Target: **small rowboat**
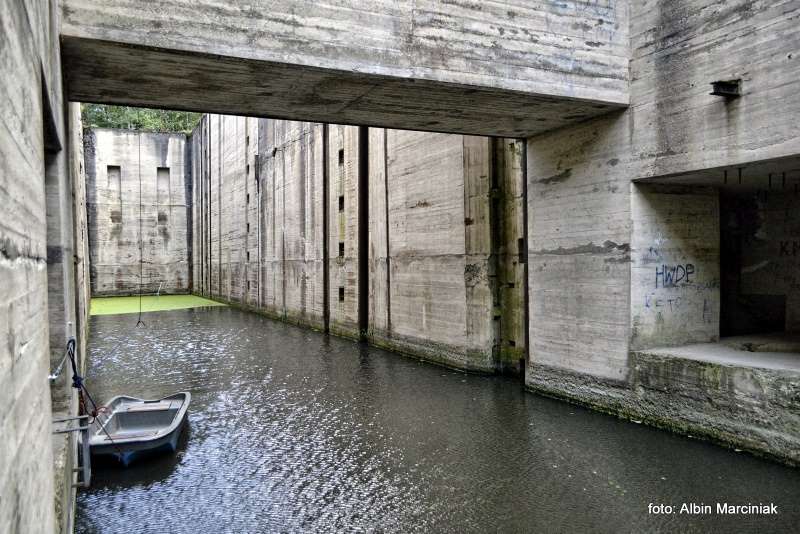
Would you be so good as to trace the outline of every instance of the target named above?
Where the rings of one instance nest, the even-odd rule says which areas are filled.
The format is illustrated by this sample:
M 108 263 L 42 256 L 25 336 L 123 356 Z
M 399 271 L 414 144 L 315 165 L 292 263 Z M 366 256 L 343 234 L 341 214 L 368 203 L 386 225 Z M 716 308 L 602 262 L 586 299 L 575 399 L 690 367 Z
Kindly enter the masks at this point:
M 126 466 L 138 458 L 159 452 L 174 452 L 186 418 L 187 411 L 192 395 L 185 391 L 157 400 L 145 400 L 124 396 L 119 396 L 112 398 L 90 426 L 90 451 L 93 456 L 112 456 Z

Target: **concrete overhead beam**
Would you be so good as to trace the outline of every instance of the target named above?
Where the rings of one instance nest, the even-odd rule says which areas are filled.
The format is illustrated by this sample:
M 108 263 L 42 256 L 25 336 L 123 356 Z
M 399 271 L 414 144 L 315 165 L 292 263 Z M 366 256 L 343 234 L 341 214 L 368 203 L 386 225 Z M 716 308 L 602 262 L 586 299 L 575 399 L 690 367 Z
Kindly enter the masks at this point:
M 62 50 L 69 99 L 81 101 L 194 110 L 211 112 L 445 132 L 525 137 L 612 111 L 628 105 L 628 3 L 566 1 L 554 3 L 516 1 L 488 2 L 415 0 L 358 2 L 341 0 L 326 4 L 297 0 L 215 2 L 211 0 L 61 0 Z

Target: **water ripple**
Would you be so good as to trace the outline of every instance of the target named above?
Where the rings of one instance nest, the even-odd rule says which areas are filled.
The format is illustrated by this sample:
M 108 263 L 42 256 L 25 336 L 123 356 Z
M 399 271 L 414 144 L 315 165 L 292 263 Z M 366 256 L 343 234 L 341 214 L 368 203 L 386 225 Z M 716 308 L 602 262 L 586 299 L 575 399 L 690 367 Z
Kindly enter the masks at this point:
M 129 316 L 95 316 L 91 326 L 89 386 L 101 400 L 122 393 L 154 398 L 187 389 L 193 394 L 189 425 L 176 455 L 160 457 L 125 470 L 110 466 L 96 467 L 93 487 L 78 494 L 78 533 L 377 532 L 591 531 L 604 532 L 650 531 L 777 530 L 798 525 L 799 471 L 525 393 L 517 382 L 506 379 L 463 375 L 339 339 L 331 338 L 229 308 L 208 308 L 147 314 L 147 326 L 137 328 Z M 741 517 L 648 517 L 647 503 L 714 502 L 775 502 L 783 512 L 777 518 Z

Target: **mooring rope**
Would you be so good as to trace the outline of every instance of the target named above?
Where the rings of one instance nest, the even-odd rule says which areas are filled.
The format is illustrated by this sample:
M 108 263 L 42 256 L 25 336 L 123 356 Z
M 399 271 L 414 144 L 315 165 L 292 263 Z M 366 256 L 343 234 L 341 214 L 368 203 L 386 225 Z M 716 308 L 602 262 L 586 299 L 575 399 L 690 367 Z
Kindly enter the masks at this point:
M 83 398 L 83 394 L 89 400 L 93 408 L 90 414 L 93 422 L 98 419 L 98 414 L 107 411 L 107 407 L 104 406 L 98 407 L 96 403 L 86 387 L 82 376 L 78 372 L 75 356 L 75 351 L 76 343 L 75 338 L 71 337 L 67 342 L 67 355 L 70 361 L 72 372 L 72 387 L 79 390 L 79 401 L 83 408 L 83 411 L 86 412 L 86 407 Z M 105 427 L 104 421 L 98 422 L 101 429 L 107 437 L 110 442 L 121 456 L 123 452 L 110 435 Z
M 138 170 L 139 192 L 139 235 L 140 247 L 139 270 L 139 282 L 138 286 L 139 298 L 139 312 L 136 326 L 146 326 L 142 320 L 142 290 L 143 268 L 143 250 L 144 242 L 142 234 L 142 229 L 143 221 L 142 214 L 143 210 L 142 205 L 142 189 L 141 166 L 141 131 L 137 134 L 138 144 Z M 141 109 L 137 109 L 137 113 L 139 120 L 139 126 L 141 129 Z

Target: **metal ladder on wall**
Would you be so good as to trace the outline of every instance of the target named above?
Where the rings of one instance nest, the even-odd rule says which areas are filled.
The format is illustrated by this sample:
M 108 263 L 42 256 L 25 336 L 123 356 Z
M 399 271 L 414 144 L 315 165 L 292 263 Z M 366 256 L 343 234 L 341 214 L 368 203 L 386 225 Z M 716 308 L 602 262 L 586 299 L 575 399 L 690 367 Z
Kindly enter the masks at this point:
M 73 474 L 77 473 L 78 477 L 77 483 L 72 484 L 72 488 L 82 487 L 84 488 L 89 487 L 91 479 L 91 462 L 89 436 L 89 415 L 80 415 L 78 416 L 53 419 L 52 422 L 53 427 L 59 427 L 52 431 L 53 435 L 62 434 L 67 434 L 75 432 L 80 432 L 80 439 L 81 447 L 78 460 L 79 466 L 71 470 Z M 72 352 L 74 358 L 75 339 L 71 337 L 68 341 L 65 353 L 60 362 L 53 372 L 47 377 L 51 385 L 58 379 L 62 372 L 67 359 Z
M 91 462 L 89 438 L 89 430 L 90 426 L 88 420 L 90 416 L 86 415 L 73 417 L 61 418 L 52 420 L 52 425 L 64 425 L 65 428 L 55 429 L 52 434 L 62 434 L 76 432 L 80 432 L 80 443 L 81 447 L 78 461 L 80 466 L 72 469 L 72 473 L 78 473 L 78 481 L 71 486 L 75 488 L 81 487 L 85 488 L 89 487 L 91 479 Z M 77 426 L 72 426 L 72 421 L 79 421 Z

